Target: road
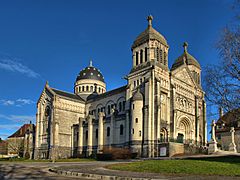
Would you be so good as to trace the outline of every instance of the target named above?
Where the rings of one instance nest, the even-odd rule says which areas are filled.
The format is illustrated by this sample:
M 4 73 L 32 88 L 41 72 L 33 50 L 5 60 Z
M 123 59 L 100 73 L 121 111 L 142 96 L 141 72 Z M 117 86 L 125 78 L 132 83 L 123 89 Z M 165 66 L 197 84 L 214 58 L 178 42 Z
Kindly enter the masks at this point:
M 65 163 L 56 163 L 36 162 L 0 162 L 0 180 L 21 180 L 30 179 L 53 180 L 57 179 L 60 180 L 73 180 L 77 179 L 80 180 L 80 178 L 68 177 L 62 176 L 58 176 L 57 174 L 49 172 L 49 168 L 58 167 L 65 166 L 63 167 L 72 166 L 78 166 L 85 167 L 89 166 L 93 163 L 92 162 L 88 162 L 72 163 L 71 162 Z M 101 162 L 96 163 L 100 165 L 101 165 Z

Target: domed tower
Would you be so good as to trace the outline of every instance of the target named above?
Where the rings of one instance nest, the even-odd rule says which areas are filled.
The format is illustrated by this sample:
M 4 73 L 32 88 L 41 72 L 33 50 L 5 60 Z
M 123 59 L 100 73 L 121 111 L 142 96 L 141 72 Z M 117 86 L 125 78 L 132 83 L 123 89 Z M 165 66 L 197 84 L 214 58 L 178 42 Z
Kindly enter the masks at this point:
M 148 23 L 148 27 L 139 35 L 138 35 L 133 44 L 131 50 L 132 48 L 133 66 L 132 71 L 138 70 L 139 69 L 149 64 L 152 64 L 148 62 L 153 62 L 157 65 L 163 69 L 168 70 L 168 51 L 169 47 L 166 40 L 163 35 L 162 35 L 152 27 L 152 22 L 153 18 L 151 15 L 147 17 Z
M 143 137 L 143 133 L 142 129 L 143 125 L 143 96 L 139 88 L 136 93 L 133 95 L 132 100 L 132 104 L 131 113 L 132 117 L 131 126 L 131 145 L 134 150 L 135 148 L 135 151 L 138 151 L 142 148 L 138 147 L 140 145 L 138 144 L 134 144 L 134 142 L 139 141 L 141 141 Z
M 92 61 L 91 60 L 89 66 L 80 71 L 76 79 L 74 90 L 75 94 L 79 95 L 80 96 L 84 99 L 86 100 L 89 95 L 94 94 L 101 94 L 105 92 L 106 92 L 106 86 L 103 75 L 102 74 L 99 70 L 92 65 Z
M 172 71 L 185 64 L 186 65 L 187 65 L 192 74 L 194 80 L 197 84 L 201 85 L 201 67 L 199 63 L 193 56 L 189 54 L 187 49 L 188 45 L 188 43 L 186 42 L 184 42 L 183 47 L 184 47 L 184 51 L 182 55 L 176 59 L 173 65 L 172 66 L 171 71 Z

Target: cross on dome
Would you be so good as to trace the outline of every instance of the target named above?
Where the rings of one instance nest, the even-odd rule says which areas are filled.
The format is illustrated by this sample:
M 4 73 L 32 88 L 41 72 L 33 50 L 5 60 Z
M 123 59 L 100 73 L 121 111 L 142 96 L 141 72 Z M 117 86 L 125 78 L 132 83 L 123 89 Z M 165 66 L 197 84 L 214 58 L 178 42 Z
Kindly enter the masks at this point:
M 185 52 L 187 52 L 188 43 L 186 42 L 183 43 L 184 51 Z
M 147 18 L 148 22 L 148 26 L 152 26 L 152 24 L 153 16 L 151 15 L 150 14 Z

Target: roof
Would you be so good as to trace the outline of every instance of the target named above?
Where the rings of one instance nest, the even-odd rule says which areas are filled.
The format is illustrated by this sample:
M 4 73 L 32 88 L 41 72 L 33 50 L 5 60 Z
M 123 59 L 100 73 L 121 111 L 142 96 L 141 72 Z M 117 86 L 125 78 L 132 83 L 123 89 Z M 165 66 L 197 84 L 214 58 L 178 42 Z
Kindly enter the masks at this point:
M 228 113 L 224 114 L 221 118 L 220 117 L 216 123 L 216 125 L 223 127 L 217 131 L 223 131 L 230 130 L 231 127 L 237 128 L 239 129 L 240 127 L 238 127 L 239 124 L 238 123 L 240 120 L 240 108 L 227 112 Z M 224 127 L 223 125 L 224 123 Z
M 177 58 L 172 66 L 171 70 L 173 70 L 179 67 L 185 63 L 188 65 L 193 65 L 200 69 L 201 69 L 201 67 L 199 63 L 193 56 L 189 54 L 187 50 L 187 46 L 188 46 L 186 42 L 185 42 L 183 46 L 184 48 L 184 52 L 181 56 Z
M 156 40 L 167 46 L 167 42 L 163 35 L 162 35 L 156 30 L 152 27 L 152 22 L 153 18 L 152 16 L 148 16 L 148 27 L 139 35 L 137 37 L 134 42 L 132 46 L 132 49 L 144 43 L 149 41 L 150 40 Z
M 32 132 L 35 131 L 35 125 L 33 124 L 25 124 L 20 128 L 15 132 L 15 133 L 8 137 L 8 138 L 19 137 L 24 137 L 25 135 L 28 131 Z
M 54 92 L 55 93 L 58 95 L 72 99 L 83 101 L 84 101 L 81 97 L 75 94 L 70 93 L 63 91 L 53 88 L 51 88 Z
M 105 93 L 93 96 L 89 96 L 87 100 L 89 101 L 93 100 L 92 101 L 99 99 L 108 97 L 121 92 L 126 90 L 127 85 L 120 87 L 116 89 L 114 89 L 110 91 L 105 92 Z
M 90 65 L 79 72 L 78 77 L 77 75 L 76 81 L 83 79 L 91 79 L 100 81 L 104 82 L 104 78 L 101 72 L 96 67 L 92 66 L 92 62 L 90 60 Z

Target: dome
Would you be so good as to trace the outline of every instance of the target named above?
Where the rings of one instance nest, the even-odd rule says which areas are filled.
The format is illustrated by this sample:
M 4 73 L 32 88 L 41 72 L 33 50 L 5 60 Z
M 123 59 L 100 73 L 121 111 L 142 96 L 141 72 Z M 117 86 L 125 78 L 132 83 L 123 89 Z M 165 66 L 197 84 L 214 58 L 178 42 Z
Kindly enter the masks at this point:
M 138 36 L 137 37 L 132 46 L 132 49 L 150 40 L 150 39 L 153 40 L 157 40 L 168 47 L 167 42 L 163 35 L 162 35 L 152 27 L 152 22 L 153 18 L 152 16 L 148 16 L 147 21 L 148 19 L 148 26 L 145 31 L 144 31 Z
M 171 70 L 173 70 L 179 67 L 185 63 L 188 65 L 193 65 L 200 69 L 201 69 L 201 67 L 197 60 L 191 55 L 187 52 L 187 48 L 188 44 L 185 42 L 183 46 L 184 48 L 184 53 L 179 57 L 178 57 L 172 66 Z
M 142 101 L 143 100 L 143 96 L 141 92 L 139 91 L 141 90 L 137 90 L 137 91 L 133 96 L 132 100 L 135 101 Z
M 76 81 L 84 79 L 91 79 L 100 81 L 104 83 L 105 83 L 104 80 L 104 78 L 100 71 L 92 65 L 92 61 L 90 61 L 90 65 L 89 66 L 82 70 L 81 70 L 76 79 Z

